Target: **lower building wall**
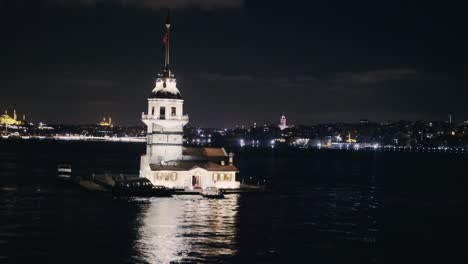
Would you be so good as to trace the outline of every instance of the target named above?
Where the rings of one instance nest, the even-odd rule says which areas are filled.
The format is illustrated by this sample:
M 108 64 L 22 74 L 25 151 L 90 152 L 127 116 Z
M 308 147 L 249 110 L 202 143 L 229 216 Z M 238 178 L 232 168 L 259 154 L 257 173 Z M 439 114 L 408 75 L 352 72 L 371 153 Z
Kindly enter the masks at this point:
M 151 181 L 153 185 L 157 185 L 164 186 L 168 188 L 183 189 L 191 189 L 211 187 L 215 187 L 225 189 L 238 189 L 240 186 L 240 182 L 235 181 L 235 172 L 221 172 L 224 174 L 228 174 L 233 175 L 227 180 L 214 180 L 213 173 L 222 174 L 215 172 L 208 171 L 201 169 L 195 169 L 191 171 L 151 171 L 147 174 L 142 176 L 147 178 Z
M 146 176 L 153 184 L 154 185 L 160 186 L 164 186 L 168 188 L 183 189 L 185 188 L 186 184 L 185 179 L 183 176 L 183 172 L 179 171 L 151 171 L 150 175 Z

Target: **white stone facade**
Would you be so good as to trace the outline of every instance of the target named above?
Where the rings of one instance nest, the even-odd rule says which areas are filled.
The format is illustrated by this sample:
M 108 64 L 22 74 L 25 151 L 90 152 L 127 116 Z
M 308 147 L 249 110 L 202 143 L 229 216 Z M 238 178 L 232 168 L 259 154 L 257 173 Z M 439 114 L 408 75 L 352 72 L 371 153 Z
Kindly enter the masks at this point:
M 183 129 L 184 125 L 188 123 L 189 119 L 188 116 L 183 116 L 183 100 L 179 99 L 160 99 L 150 98 L 148 101 L 148 114 L 142 114 L 142 121 L 147 125 L 147 153 L 150 157 L 150 163 L 159 163 L 171 160 L 177 160 L 182 158 Z M 162 111 L 166 112 L 164 116 L 161 115 Z
M 158 185 L 176 189 L 198 189 L 196 188 L 204 189 L 208 187 L 216 187 L 222 189 L 236 189 L 240 187 L 240 182 L 236 181 L 236 172 L 214 171 L 208 171 L 202 168 L 196 167 L 187 171 L 174 171 L 168 170 L 154 171 L 150 171 L 147 177 L 152 183 L 154 185 Z

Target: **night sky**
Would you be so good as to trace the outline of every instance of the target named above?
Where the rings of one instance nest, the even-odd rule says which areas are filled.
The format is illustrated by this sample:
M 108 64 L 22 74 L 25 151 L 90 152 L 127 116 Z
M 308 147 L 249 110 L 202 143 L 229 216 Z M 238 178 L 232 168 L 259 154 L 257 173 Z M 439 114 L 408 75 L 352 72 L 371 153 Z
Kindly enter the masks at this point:
M 31 120 L 49 123 L 96 123 L 104 116 L 111 116 L 116 124 L 127 125 L 139 124 L 157 74 L 162 71 L 164 60 L 163 36 L 165 16 L 169 7 L 172 15 L 171 64 L 178 81 L 178 87 L 185 100 L 185 111 L 191 118 L 189 125 L 209 127 L 277 123 L 284 112 L 290 123 L 301 124 L 344 121 L 357 123 L 361 117 L 376 121 L 407 119 L 443 120 L 452 111 L 455 121 L 468 120 L 468 80 L 467 76 L 468 38 L 466 9 L 456 2 L 444 1 L 319 1 L 304 1 L 196 0 L 35 0 L 0 0 L 0 109 L 18 110 L 19 115 L 26 113 Z

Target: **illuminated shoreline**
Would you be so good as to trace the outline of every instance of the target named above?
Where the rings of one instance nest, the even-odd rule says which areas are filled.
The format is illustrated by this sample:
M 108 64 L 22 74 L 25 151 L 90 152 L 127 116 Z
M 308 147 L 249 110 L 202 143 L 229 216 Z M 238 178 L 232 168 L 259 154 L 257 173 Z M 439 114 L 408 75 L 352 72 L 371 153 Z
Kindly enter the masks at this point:
M 146 137 L 94 137 L 90 136 L 62 135 L 60 136 L 47 137 L 43 136 L 2 136 L 2 139 L 8 139 L 31 140 L 49 140 L 70 141 L 88 141 L 111 142 L 119 142 L 142 143 L 146 143 Z

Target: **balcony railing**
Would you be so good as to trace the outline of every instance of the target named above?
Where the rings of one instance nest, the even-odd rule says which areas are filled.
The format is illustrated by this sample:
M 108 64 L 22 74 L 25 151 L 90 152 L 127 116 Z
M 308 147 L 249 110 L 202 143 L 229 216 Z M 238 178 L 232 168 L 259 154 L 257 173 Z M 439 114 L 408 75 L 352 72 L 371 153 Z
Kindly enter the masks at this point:
M 189 120 L 189 116 L 188 115 L 174 116 L 170 115 L 158 116 L 154 115 L 150 115 L 143 113 L 142 114 L 142 119 L 147 120 Z

